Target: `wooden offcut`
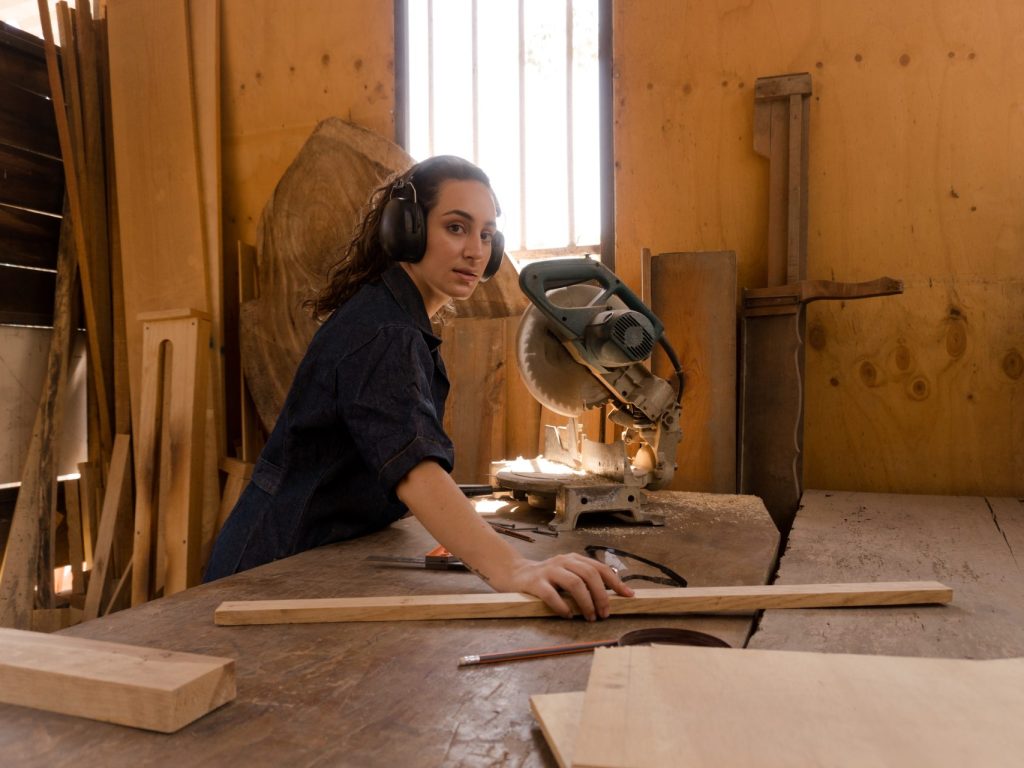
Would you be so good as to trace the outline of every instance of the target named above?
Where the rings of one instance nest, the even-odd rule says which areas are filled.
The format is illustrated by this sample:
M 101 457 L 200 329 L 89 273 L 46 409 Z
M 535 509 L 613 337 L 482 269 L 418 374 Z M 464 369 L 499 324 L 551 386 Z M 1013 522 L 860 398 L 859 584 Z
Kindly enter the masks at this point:
M 0 702 L 166 733 L 174 732 L 235 698 L 234 660 L 230 659 L 63 636 L 0 628 Z
M 686 613 L 747 612 L 770 608 L 815 608 L 950 603 L 953 591 L 939 582 L 880 582 L 876 583 L 745 586 L 686 588 L 638 589 L 632 598 L 610 595 L 609 615 L 666 615 Z M 215 623 L 225 625 L 371 621 L 436 620 L 492 618 L 547 617 L 557 614 L 538 598 L 520 593 L 491 593 L 487 594 L 466 594 L 243 601 L 224 602 L 215 610 Z
M 668 489 L 730 493 L 736 492 L 737 273 L 735 253 L 731 251 L 666 253 L 652 255 L 644 275 L 649 276 L 650 294 L 646 299 L 651 309 L 664 324 L 666 337 L 678 356 L 685 376 L 681 405 L 684 436 L 678 447 L 676 458 L 678 467 Z M 668 358 L 659 351 L 652 358 L 652 371 L 668 381 L 674 387 L 677 383 Z
M 593 662 L 573 754 L 573 765 L 589 768 L 741 766 L 752 768 L 781 768 L 795 765 L 864 766 L 1018 766 L 1024 746 L 1024 733 L 1018 725 L 1024 707 L 1024 659 L 987 661 L 665 646 L 598 649 Z
M 133 606 L 151 599 L 160 590 L 169 595 L 199 583 L 203 550 L 202 527 L 205 404 L 207 393 L 209 318 L 203 313 L 188 309 L 140 316 L 144 328 L 141 403 L 136 458 L 136 491 L 132 589 Z

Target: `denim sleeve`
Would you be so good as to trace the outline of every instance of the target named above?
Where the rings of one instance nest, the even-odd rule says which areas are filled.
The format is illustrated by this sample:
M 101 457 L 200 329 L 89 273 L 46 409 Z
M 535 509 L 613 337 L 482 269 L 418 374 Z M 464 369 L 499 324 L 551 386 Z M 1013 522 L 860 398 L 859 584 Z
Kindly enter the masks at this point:
M 340 362 L 337 372 L 340 414 L 366 464 L 376 473 L 385 493 L 394 499 L 394 489 L 410 470 L 424 460 L 435 460 L 450 473 L 453 464 L 454 454 L 452 443 L 444 431 L 438 412 L 438 405 L 432 385 L 438 375 L 429 349 L 420 332 L 413 328 L 386 327 Z

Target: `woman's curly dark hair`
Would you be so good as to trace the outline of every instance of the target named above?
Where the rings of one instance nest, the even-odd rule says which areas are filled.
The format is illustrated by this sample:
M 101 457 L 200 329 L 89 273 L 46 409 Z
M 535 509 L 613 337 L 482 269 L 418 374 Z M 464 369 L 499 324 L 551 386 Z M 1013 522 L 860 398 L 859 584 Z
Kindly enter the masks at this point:
M 438 155 L 416 164 L 404 173 L 396 174 L 372 193 L 364 213 L 341 259 L 329 268 L 325 285 L 314 297 L 305 301 L 304 305 L 317 321 L 322 321 L 357 292 L 361 286 L 377 279 L 393 262 L 386 253 L 380 241 L 380 225 L 383 208 L 392 196 L 396 187 L 412 182 L 416 191 L 416 198 L 424 213 L 424 221 L 436 203 L 441 183 L 448 180 L 474 180 L 483 183 L 494 195 L 488 176 L 477 166 L 463 158 L 452 155 Z

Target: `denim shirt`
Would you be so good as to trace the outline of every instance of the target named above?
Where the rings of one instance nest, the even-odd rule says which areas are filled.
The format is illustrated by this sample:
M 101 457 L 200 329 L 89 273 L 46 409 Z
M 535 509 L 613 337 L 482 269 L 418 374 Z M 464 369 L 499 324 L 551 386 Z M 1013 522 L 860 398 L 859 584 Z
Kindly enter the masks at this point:
M 386 527 L 408 511 L 395 494 L 396 485 L 420 462 L 432 459 L 450 472 L 454 461 L 453 445 L 441 426 L 449 384 L 439 350 L 440 340 L 432 331 L 419 290 L 399 265 L 389 268 L 378 281 L 366 284 L 317 330 L 299 366 L 278 420 L 255 466 L 252 477 L 217 538 L 204 578 L 209 581 L 331 542 L 354 538 Z

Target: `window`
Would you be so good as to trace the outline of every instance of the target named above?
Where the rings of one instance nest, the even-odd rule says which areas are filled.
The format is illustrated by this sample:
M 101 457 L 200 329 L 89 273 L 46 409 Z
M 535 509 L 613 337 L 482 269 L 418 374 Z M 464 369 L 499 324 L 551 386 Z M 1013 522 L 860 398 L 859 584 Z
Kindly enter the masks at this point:
M 601 237 L 601 141 L 599 95 L 599 1 L 595 0 L 405 0 L 408 118 L 406 150 L 417 160 L 436 154 L 457 154 L 474 161 L 489 174 L 502 207 L 502 228 L 509 254 L 517 259 L 599 252 Z

